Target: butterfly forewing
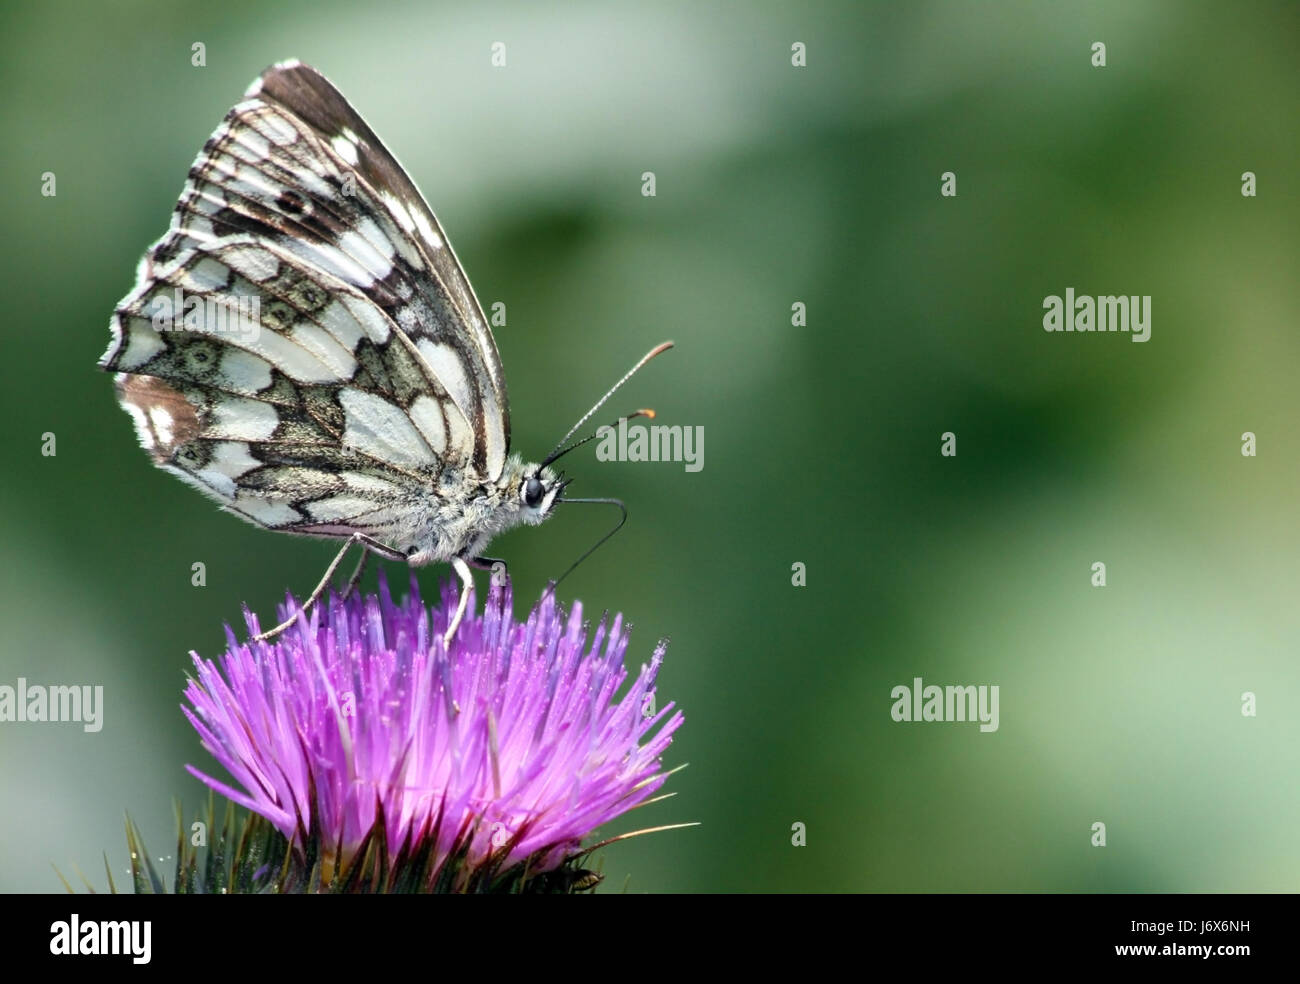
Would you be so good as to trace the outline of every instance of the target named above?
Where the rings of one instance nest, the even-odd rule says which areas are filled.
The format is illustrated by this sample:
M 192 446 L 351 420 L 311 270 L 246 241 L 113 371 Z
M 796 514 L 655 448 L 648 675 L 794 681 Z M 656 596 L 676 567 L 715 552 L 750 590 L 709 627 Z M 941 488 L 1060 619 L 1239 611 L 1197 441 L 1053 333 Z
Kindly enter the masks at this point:
M 509 446 L 508 404 L 498 353 L 478 302 L 433 214 L 394 158 L 333 86 L 309 67 L 289 62 L 268 70 L 215 132 L 196 161 L 167 233 L 143 259 L 136 288 L 120 303 L 113 320 L 114 341 L 100 365 L 119 372 L 118 391 L 153 459 L 253 521 L 270 528 L 335 536 L 361 532 L 381 538 L 392 535 L 419 496 L 437 496 L 443 474 L 454 470 L 457 482 L 494 481 L 502 472 Z
M 260 99 L 305 122 L 317 134 L 329 135 L 332 149 L 354 162 L 354 169 L 367 186 L 377 191 L 384 207 L 419 248 L 440 289 L 438 303 L 450 301 L 458 324 L 470 335 L 479 353 L 479 362 L 488 375 L 484 383 L 496 400 L 507 440 L 509 428 L 504 375 L 491 333 L 473 290 L 433 212 L 409 176 L 343 96 L 320 74 L 305 66 L 289 64 L 265 74 L 251 89 Z

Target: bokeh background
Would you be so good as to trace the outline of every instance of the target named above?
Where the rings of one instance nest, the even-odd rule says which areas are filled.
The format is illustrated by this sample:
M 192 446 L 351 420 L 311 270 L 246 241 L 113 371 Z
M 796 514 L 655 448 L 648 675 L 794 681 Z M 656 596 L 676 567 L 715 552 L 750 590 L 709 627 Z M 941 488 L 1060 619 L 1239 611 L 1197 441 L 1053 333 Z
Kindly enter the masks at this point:
M 633 814 L 604 833 L 694 820 L 702 826 L 633 840 L 605 850 L 606 891 L 1294 891 L 1300 883 L 1300 484 L 1297 173 L 1297 5 L 1117 1 L 1109 3 L 230 3 L 5 4 L 0 10 L 4 305 L 0 403 L 0 682 L 103 684 L 107 724 L 94 736 L 73 725 L 0 724 L 0 890 L 59 891 L 52 865 L 104 887 L 102 851 L 118 874 L 127 868 L 121 819 L 128 810 L 160 857 L 174 844 L 173 796 L 191 813 L 204 794 L 182 766 L 213 767 L 177 707 L 191 648 L 212 657 L 243 602 L 267 614 L 286 588 L 309 590 L 333 548 L 248 527 L 147 462 L 96 363 L 140 252 L 163 231 L 193 155 L 250 81 L 271 62 L 297 56 L 330 76 L 410 170 L 444 224 L 484 303 L 507 302 L 508 325 L 496 332 L 512 395 L 515 448 L 535 458 L 643 351 L 666 336 L 679 343 L 615 401 L 706 432 L 704 467 L 569 459 L 575 494 L 623 496 L 632 522 L 564 584 L 564 596 L 625 613 L 636 623 L 629 659 L 646 660 L 660 635 L 672 638 L 659 692 L 688 715 L 667 758 L 676 797 Z M 550 523 L 499 540 L 522 596 L 533 596 L 609 525 L 607 512 L 566 508 Z M 1041 301 L 1064 291 L 1153 295 L 1153 339 L 1044 333 Z M 892 722 L 890 688 L 919 676 L 933 684 L 998 684 L 1001 728 Z M 958 457 L 940 457 L 942 432 L 958 434 Z M 491 42 L 507 42 L 507 67 L 490 66 Z M 1108 587 L 1091 587 L 1092 562 L 1108 564 Z M 1258 174 L 1258 198 L 1240 195 L 1245 170 Z M 1108 847 L 1090 846 L 1093 822 L 1107 823 Z M 57 197 L 40 196 L 43 171 L 57 174 Z M 190 586 L 193 561 L 207 564 L 207 587 Z M 807 67 L 791 67 L 792 42 L 807 44 Z M 1257 433 L 1258 456 L 1242 457 L 1242 432 Z M 1091 66 L 1092 42 L 1107 44 L 1107 67 Z M 1241 715 L 1243 692 L 1257 694 L 1258 717 Z M 189 64 L 194 41 L 206 44 L 206 68 Z M 657 174 L 657 197 L 640 194 L 645 170 Z M 42 433 L 57 434 L 57 456 L 41 456 Z M 793 302 L 807 304 L 807 326 L 791 325 Z M 807 587 L 792 586 L 793 563 L 807 564 Z M 793 823 L 806 824 L 807 846 L 791 846 Z M 959 196 L 938 194 L 951 169 Z

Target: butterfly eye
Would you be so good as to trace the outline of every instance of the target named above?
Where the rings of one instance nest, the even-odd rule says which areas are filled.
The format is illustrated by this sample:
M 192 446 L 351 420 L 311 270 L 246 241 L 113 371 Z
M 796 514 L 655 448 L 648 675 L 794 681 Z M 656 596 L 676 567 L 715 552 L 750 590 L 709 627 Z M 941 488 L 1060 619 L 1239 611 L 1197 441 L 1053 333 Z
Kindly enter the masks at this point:
M 525 503 L 530 507 L 536 507 L 542 500 L 545 493 L 545 489 L 543 484 L 537 477 L 532 477 L 527 480 L 522 489 L 522 496 Z

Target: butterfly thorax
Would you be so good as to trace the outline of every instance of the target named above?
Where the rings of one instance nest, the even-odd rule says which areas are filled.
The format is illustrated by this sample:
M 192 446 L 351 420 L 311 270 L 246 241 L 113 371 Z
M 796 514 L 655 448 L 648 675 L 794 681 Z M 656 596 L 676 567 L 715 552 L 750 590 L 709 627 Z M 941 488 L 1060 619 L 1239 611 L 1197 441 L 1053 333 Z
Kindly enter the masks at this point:
M 454 557 L 478 558 L 496 536 L 518 525 L 536 525 L 548 518 L 564 487 L 552 471 L 524 462 L 516 455 L 510 455 L 500 477 L 494 482 L 471 482 L 454 475 L 444 477 L 437 487 L 425 490 L 425 508 L 401 510 L 402 520 L 386 535 L 378 530 L 376 536 L 407 555 L 412 567 L 448 561 Z M 535 477 L 545 491 L 536 505 L 530 505 L 526 498 L 528 480 Z

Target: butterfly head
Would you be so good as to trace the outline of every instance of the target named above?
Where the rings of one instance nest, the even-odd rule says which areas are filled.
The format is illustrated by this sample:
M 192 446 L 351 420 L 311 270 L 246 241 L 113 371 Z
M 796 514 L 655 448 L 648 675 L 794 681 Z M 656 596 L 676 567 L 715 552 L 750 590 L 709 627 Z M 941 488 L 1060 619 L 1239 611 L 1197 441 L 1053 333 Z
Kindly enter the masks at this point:
M 516 472 L 513 482 L 513 495 L 519 522 L 529 525 L 538 525 L 547 519 L 562 496 L 563 490 L 572 480 L 554 472 L 551 468 L 532 464 L 521 464 Z

